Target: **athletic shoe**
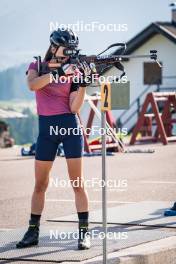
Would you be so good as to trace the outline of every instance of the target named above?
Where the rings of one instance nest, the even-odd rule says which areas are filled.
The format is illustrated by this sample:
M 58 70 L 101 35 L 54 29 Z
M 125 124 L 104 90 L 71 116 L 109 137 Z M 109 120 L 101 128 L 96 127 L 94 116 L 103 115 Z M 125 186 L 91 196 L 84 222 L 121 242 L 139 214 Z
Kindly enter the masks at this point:
M 81 250 L 90 249 L 91 244 L 90 241 L 90 234 L 91 233 L 87 232 L 85 233 L 83 238 L 79 238 L 78 241 L 78 249 Z
M 39 240 L 39 226 L 35 225 L 30 225 L 22 240 L 17 243 L 16 246 L 18 248 L 23 248 L 33 246 L 38 244 Z
M 172 208 L 168 209 L 164 212 L 164 216 L 176 216 L 176 202 L 175 202 Z

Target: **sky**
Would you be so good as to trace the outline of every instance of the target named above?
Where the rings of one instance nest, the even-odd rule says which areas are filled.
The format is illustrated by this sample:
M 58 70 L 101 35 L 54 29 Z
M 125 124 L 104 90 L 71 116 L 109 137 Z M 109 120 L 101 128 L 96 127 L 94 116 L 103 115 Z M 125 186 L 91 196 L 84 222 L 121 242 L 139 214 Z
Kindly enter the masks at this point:
M 0 45 L 0 70 L 6 69 L 13 66 L 32 61 L 34 56 L 39 55 L 43 56 L 49 45 L 49 36 L 53 28 L 62 24 L 66 25 L 70 24 L 74 27 L 80 41 L 80 48 L 84 54 L 96 54 L 111 44 L 117 42 L 126 42 L 152 22 L 159 21 L 171 21 L 171 9 L 168 5 L 173 1 L 169 0 L 127 0 L 91 0 L 87 1 L 81 0 L 68 1 L 54 0 L 0 0 L 0 34 L 1 38 Z M 109 23 L 114 25 L 114 31 L 108 31 Z M 88 23 L 87 30 L 85 30 Z

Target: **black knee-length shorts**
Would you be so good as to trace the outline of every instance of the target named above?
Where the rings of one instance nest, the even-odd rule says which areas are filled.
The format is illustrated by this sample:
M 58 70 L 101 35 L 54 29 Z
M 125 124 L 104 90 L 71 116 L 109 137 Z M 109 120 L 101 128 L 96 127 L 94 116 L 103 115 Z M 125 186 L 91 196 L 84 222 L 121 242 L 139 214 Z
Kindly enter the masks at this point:
M 56 156 L 59 144 L 63 143 L 64 152 L 67 159 L 72 158 L 79 158 L 83 156 L 84 142 L 83 134 L 81 125 L 77 114 L 67 113 L 65 114 L 56 115 L 50 116 L 43 116 L 39 115 L 39 135 L 37 140 L 36 149 L 36 154 L 35 156 L 36 160 L 49 161 L 53 161 Z

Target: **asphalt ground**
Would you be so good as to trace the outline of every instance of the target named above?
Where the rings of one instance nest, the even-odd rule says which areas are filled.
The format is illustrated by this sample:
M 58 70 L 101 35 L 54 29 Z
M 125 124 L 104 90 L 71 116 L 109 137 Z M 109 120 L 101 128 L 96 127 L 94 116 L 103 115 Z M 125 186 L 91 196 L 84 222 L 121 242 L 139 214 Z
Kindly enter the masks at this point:
M 152 144 L 148 145 L 127 147 L 129 149 L 154 149 L 155 153 L 117 153 L 113 156 L 107 156 L 107 179 L 109 180 L 108 195 L 108 207 L 110 207 L 142 201 L 169 201 L 171 205 L 176 199 L 176 143 L 171 143 L 165 146 L 161 144 Z M 34 157 L 20 157 L 20 147 L 15 147 L 10 149 L 0 149 L 0 231 L 22 227 L 27 225 L 30 213 L 30 202 L 34 184 Z M 42 218 L 42 224 L 46 225 L 50 224 L 46 220 L 68 215 L 75 213 L 74 194 L 71 187 L 69 186 L 66 162 L 64 157 L 57 157 L 50 174 L 51 181 L 46 194 L 46 200 L 45 207 Z M 84 176 L 88 186 L 87 187 L 90 203 L 90 210 L 94 210 L 101 207 L 101 157 L 84 157 Z

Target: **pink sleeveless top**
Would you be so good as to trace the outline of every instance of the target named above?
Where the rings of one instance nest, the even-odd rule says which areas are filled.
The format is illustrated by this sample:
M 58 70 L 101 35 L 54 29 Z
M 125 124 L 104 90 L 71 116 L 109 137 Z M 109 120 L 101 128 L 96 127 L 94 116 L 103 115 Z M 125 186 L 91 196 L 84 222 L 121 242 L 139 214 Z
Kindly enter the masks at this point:
M 37 111 L 38 115 L 42 115 L 46 116 L 57 115 L 67 113 L 71 113 L 71 111 L 69 105 L 69 99 L 70 93 L 71 83 L 57 83 L 53 82 L 45 86 L 41 89 L 35 92 L 37 108 Z M 37 64 L 36 62 L 30 64 L 28 70 L 36 70 L 37 72 Z

